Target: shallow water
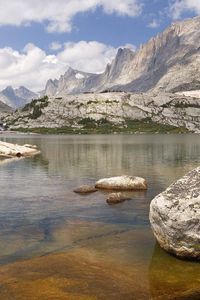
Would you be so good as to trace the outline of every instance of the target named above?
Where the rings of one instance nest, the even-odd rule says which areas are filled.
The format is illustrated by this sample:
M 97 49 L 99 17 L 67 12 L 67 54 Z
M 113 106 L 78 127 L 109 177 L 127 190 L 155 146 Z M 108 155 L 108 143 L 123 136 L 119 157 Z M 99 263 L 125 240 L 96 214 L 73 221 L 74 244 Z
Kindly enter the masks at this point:
M 71 256 L 72 267 L 87 258 L 88 271 L 92 277 L 92 290 L 88 278 L 86 284 L 89 288 L 81 289 L 78 283 L 75 289 L 71 287 L 72 298 L 65 292 L 57 298 L 47 295 L 47 299 L 177 299 L 200 299 L 200 264 L 182 261 L 167 254 L 157 246 L 150 230 L 148 217 L 150 200 L 156 195 L 161 192 L 174 181 L 200 164 L 200 141 L 198 135 L 109 135 L 77 136 L 1 135 L 1 140 L 23 144 L 28 143 L 37 144 L 41 151 L 41 155 L 31 158 L 6 161 L 0 161 L 0 264 L 0 274 L 8 273 L 6 281 L 0 275 L 1 285 L 6 285 L 6 291 L 0 287 L 0 299 L 25 299 L 16 288 L 14 295 L 10 296 L 12 284 L 7 282 L 12 270 L 20 268 L 22 260 L 28 263 L 29 268 L 24 267 L 24 277 L 32 267 L 31 260 L 41 257 L 40 263 L 45 271 L 45 264 L 47 259 L 49 265 L 60 258 L 60 253 Z M 149 188 L 147 192 L 136 192 L 130 193 L 131 200 L 114 206 L 106 205 L 106 193 L 100 192 L 85 196 L 81 196 L 73 193 L 73 189 L 83 184 L 93 184 L 97 179 L 120 174 L 143 176 L 148 182 Z M 112 285 L 108 287 L 102 278 L 101 272 L 107 270 L 106 279 L 112 281 Z M 53 274 L 59 276 L 61 270 L 56 269 Z M 70 274 L 64 274 L 62 280 L 70 278 Z M 79 281 L 84 281 L 89 274 L 85 274 Z M 30 299 L 38 299 L 32 291 L 32 298 L 27 294 Z M 88 269 L 97 263 L 102 266 Z M 17 282 L 19 287 L 20 279 L 15 275 Z M 71 276 L 77 273 L 72 269 Z M 30 283 L 30 290 L 35 285 Z M 64 255 L 63 260 L 67 261 Z

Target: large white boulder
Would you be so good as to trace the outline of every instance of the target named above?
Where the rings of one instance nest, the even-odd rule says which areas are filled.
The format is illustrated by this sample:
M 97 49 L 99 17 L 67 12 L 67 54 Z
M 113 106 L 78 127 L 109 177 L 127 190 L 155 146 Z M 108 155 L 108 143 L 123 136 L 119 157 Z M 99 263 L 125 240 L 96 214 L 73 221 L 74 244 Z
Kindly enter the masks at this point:
M 155 197 L 152 201 L 150 207 L 150 220 L 153 232 L 160 246 L 167 251 L 183 258 L 200 259 L 200 167 L 198 167 L 170 186 L 162 193 Z
M 35 155 L 39 153 L 41 153 L 40 152 L 35 145 L 23 145 L 23 146 L 15 144 L 4 142 L 0 141 L 0 157 L 13 157 L 30 156 Z
M 146 180 L 140 177 L 137 177 L 125 175 L 122 176 L 118 176 L 109 178 L 100 179 L 100 180 L 96 182 L 95 187 L 99 189 L 118 190 L 145 190 L 147 189 L 147 185 Z

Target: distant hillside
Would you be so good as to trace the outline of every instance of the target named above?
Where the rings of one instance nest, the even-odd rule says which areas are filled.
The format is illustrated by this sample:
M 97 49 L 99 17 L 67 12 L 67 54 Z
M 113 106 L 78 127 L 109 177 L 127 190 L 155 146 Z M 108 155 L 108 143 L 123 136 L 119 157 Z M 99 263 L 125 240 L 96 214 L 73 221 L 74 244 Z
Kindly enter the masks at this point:
M 176 129 L 175 132 L 190 131 L 200 133 L 200 99 L 198 98 L 166 93 L 155 94 L 151 93 L 121 93 L 97 93 L 73 95 L 66 95 L 62 97 L 45 97 L 33 101 L 17 112 L 6 117 L 5 122 L 13 129 L 26 129 L 40 128 L 45 131 L 52 132 L 52 128 L 55 132 L 76 133 L 86 133 L 133 132 L 164 132 Z

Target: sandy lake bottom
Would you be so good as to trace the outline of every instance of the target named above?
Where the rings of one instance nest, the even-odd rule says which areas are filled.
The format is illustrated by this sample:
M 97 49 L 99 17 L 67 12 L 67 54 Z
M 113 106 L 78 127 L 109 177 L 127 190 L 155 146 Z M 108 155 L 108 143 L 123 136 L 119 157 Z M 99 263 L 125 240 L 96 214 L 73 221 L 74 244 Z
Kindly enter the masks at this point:
M 190 170 L 200 165 L 200 140 L 198 135 L 187 134 L 185 135 L 98 135 L 79 136 L 1 135 L 1 140 L 22 144 L 28 143 L 37 144 L 41 150 L 41 154 L 33 158 L 5 161 L 0 162 L 0 300 L 26 300 L 103 299 L 137 299 L 163 299 L 190 300 L 200 299 L 200 263 L 180 260 L 164 252 L 156 243 L 151 231 L 148 217 L 150 200 Z M 131 199 L 121 204 L 109 206 L 106 202 L 106 192 L 99 192 L 84 196 L 73 193 L 73 189 L 83 184 L 94 184 L 99 178 L 124 174 L 142 176 L 148 181 L 149 188 L 147 192 L 134 192 L 128 193 Z

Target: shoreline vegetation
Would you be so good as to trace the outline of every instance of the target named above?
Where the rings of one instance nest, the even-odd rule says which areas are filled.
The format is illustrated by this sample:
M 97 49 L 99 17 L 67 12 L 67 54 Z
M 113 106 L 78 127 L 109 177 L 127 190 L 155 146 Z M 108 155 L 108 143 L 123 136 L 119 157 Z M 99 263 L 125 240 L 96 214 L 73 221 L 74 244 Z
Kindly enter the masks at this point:
M 105 119 L 101 119 L 98 121 L 88 118 L 86 118 L 79 121 L 79 124 L 81 127 L 66 126 L 55 128 L 40 127 L 32 128 L 11 128 L 10 127 L 11 131 L 15 131 L 27 133 L 50 134 L 141 134 L 145 133 L 156 134 L 178 134 L 191 133 L 188 129 L 184 127 L 177 127 L 169 125 L 162 124 L 151 121 L 152 120 L 148 118 L 141 120 L 128 120 L 123 124 L 114 124 Z

